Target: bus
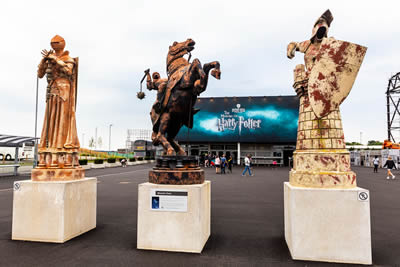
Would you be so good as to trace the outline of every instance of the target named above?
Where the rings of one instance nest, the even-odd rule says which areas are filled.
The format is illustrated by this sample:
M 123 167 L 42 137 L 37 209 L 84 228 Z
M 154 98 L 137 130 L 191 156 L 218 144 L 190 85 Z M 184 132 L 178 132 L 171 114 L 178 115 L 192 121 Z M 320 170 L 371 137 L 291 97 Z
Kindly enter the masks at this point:
M 151 141 L 141 140 L 136 140 L 135 142 L 134 140 L 133 148 L 135 157 L 155 157 L 155 154 L 156 150 Z
M 18 156 L 19 160 L 23 160 L 32 159 L 34 158 L 35 147 L 34 146 L 34 142 L 25 142 L 19 147 L 18 152 Z M 15 147 L 0 147 L 0 161 L 4 161 L 4 160 L 8 161 L 15 160 Z

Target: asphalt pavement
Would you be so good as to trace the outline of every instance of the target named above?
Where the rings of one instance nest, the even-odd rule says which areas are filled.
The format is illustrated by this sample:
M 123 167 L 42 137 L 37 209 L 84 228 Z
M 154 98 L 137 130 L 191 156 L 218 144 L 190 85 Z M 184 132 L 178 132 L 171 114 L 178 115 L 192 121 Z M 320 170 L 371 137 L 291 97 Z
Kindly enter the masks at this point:
M 8 177 L 0 177 L 0 266 L 329 266 L 346 266 L 342 264 L 333 264 L 292 260 L 284 239 L 283 196 L 283 182 L 288 180 L 288 168 L 273 169 L 260 167 L 254 169 L 255 177 L 241 177 L 242 168 L 234 168 L 233 174 L 217 175 L 213 169 L 206 169 L 206 179 L 211 181 L 212 200 L 211 207 L 211 235 L 202 253 L 198 254 L 139 250 L 136 247 L 137 197 L 138 184 L 147 181 L 149 169 L 153 166 L 143 165 L 103 169 L 87 170 L 86 177 L 98 177 L 97 216 L 97 228 L 63 244 L 15 241 L 11 241 L 12 199 L 12 185 L 14 180 L 30 179 L 30 176 Z M 400 266 L 400 188 L 400 172 L 397 180 L 387 180 L 383 168 L 375 175 L 371 168 L 354 167 L 359 186 L 370 190 L 371 200 L 371 212 L 373 259 L 374 265 Z

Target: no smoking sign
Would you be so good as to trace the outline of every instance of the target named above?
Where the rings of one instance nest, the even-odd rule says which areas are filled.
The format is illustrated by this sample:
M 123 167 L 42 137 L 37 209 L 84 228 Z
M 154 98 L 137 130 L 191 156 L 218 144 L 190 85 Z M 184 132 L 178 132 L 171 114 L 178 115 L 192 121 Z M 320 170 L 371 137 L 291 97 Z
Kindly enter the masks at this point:
M 19 191 L 21 187 L 20 183 L 16 182 L 14 184 L 14 191 Z
M 364 202 L 368 202 L 369 200 L 369 192 L 367 191 L 359 191 L 358 194 L 358 200 Z

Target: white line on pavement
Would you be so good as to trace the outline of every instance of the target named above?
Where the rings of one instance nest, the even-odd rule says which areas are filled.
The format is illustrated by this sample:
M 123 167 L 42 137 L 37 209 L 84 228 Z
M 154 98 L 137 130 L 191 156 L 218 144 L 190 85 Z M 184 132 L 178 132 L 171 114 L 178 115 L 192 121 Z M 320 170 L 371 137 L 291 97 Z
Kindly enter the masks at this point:
M 14 188 L 10 188 L 6 189 L 0 189 L 0 192 L 3 192 L 12 190 Z
M 126 172 L 117 173 L 109 174 L 95 176 L 98 177 L 103 177 L 122 174 L 132 173 L 140 171 L 144 171 L 148 169 L 139 169 L 141 170 L 137 170 Z M 10 188 L 6 189 L 0 189 L 0 192 L 3 192 L 10 191 L 14 188 Z M 99 180 L 98 182 L 100 182 Z

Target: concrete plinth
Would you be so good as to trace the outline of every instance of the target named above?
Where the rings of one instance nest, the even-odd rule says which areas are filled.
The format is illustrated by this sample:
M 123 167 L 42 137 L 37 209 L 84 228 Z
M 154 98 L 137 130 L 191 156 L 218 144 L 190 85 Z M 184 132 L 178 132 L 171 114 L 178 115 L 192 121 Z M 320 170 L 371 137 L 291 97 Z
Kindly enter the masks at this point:
M 96 227 L 97 178 L 86 178 L 78 180 L 68 181 L 39 182 L 28 180 L 14 182 L 13 207 L 12 232 L 12 239 L 17 240 L 47 242 L 62 243 L 88 231 Z
M 369 191 L 358 187 L 350 189 L 327 189 L 296 187 L 284 182 L 284 191 L 285 229 L 285 238 L 293 259 L 302 260 L 348 263 L 367 264 L 372 264 Z
M 211 185 L 210 181 L 206 181 L 202 184 L 186 185 L 163 185 L 148 183 L 143 183 L 139 185 L 138 192 L 138 206 L 137 249 L 143 249 L 184 252 L 201 253 L 204 246 L 210 235 L 211 195 Z M 182 190 L 187 191 L 187 212 L 167 211 L 156 211 L 151 209 L 151 192 L 158 189 L 165 190 Z

